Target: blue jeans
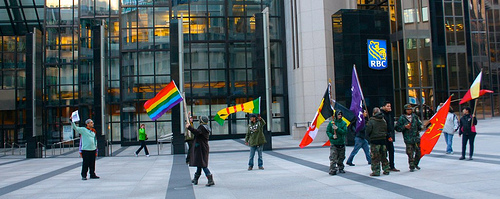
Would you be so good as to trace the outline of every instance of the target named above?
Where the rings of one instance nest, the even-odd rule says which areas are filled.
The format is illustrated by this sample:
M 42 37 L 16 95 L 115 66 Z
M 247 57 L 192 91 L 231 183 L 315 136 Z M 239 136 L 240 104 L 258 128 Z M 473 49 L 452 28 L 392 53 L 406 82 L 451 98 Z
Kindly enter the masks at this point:
M 255 152 L 257 149 L 258 155 L 258 166 L 261 167 L 263 166 L 263 161 L 262 156 L 263 146 L 265 145 L 259 145 L 255 146 L 251 146 L 250 148 L 250 152 L 249 163 L 248 162 L 249 167 L 253 167 L 254 165 L 254 160 Z
M 449 134 L 445 132 L 444 133 L 445 139 L 447 146 L 446 151 L 447 153 L 451 153 L 453 152 L 452 145 L 453 138 L 453 134 Z
M 347 161 L 347 163 L 351 164 L 355 155 L 358 153 L 359 149 L 361 149 L 362 148 L 365 154 L 367 160 L 370 165 L 371 163 L 371 159 L 369 147 L 368 142 L 366 139 L 355 137 L 355 143 L 354 148 L 351 153 Z

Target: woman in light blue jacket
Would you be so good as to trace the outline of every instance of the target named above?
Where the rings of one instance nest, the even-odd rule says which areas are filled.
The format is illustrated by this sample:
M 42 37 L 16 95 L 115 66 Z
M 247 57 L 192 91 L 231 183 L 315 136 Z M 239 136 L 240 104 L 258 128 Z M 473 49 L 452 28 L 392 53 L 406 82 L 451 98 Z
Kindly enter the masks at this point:
M 455 115 L 452 107 L 450 106 L 449 110 L 445 124 L 443 128 L 443 132 L 447 146 L 446 149 L 446 154 L 453 154 L 452 143 L 454 134 L 458 129 L 459 125 L 459 121 L 457 116 Z

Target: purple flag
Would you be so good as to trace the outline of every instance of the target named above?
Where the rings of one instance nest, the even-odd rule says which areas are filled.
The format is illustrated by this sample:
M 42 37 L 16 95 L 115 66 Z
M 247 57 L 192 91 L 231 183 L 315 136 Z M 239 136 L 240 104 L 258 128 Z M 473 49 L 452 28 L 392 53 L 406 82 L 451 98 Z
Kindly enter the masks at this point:
M 359 82 L 358 77 L 355 66 L 353 66 L 352 79 L 352 85 L 351 89 L 352 93 L 352 99 L 350 109 L 354 114 L 356 117 L 356 132 L 359 132 L 364 127 L 365 123 L 365 119 L 363 115 L 363 111 L 362 106 L 364 98 Z

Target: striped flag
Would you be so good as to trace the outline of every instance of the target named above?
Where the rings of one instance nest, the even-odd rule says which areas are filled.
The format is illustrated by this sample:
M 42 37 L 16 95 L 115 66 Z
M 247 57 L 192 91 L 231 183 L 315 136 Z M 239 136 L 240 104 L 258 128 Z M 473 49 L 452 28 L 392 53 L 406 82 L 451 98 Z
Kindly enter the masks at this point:
M 303 148 L 308 145 L 313 141 L 317 134 L 320 125 L 327 119 L 332 116 L 333 116 L 333 109 L 330 102 L 330 89 L 331 85 L 329 83 L 326 91 L 318 109 L 312 122 L 302 140 L 299 145 L 302 149 Z
M 480 87 L 482 76 L 482 72 L 480 72 L 473 83 L 470 88 L 462 99 L 459 104 L 462 104 L 474 99 L 475 99 L 487 93 L 493 93 L 493 91 L 489 90 L 481 90 Z
M 217 114 L 214 118 L 214 120 L 222 126 L 224 123 L 224 121 L 230 114 L 242 111 L 248 113 L 259 114 L 260 112 L 260 97 L 256 99 L 245 103 L 222 109 L 221 110 L 217 112 Z
M 342 120 L 345 122 L 346 122 L 346 126 L 348 126 L 348 127 L 356 120 L 354 114 L 348 109 L 344 106 L 338 103 L 333 100 L 335 105 L 334 106 L 334 115 L 336 115 L 337 111 L 341 111 L 343 114 Z M 323 146 L 330 146 L 331 144 L 329 138 L 322 147 Z
M 144 107 L 146 110 L 149 117 L 154 121 L 161 117 L 161 116 L 173 107 L 183 101 L 183 99 L 178 90 L 176 85 L 174 81 L 173 80 L 164 88 L 153 98 L 149 100 L 144 103 Z

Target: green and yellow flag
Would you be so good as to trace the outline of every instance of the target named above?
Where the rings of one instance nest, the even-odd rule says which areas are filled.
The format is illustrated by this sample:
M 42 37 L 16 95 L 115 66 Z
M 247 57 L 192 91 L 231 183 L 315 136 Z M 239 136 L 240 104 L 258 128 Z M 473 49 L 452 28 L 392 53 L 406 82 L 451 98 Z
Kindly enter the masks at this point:
M 242 111 L 247 113 L 258 114 L 260 113 L 260 97 L 254 100 L 241 104 L 240 104 L 230 107 L 223 109 L 217 112 L 217 114 L 214 118 L 214 120 L 220 124 L 222 126 L 224 123 L 224 121 L 230 114 Z

